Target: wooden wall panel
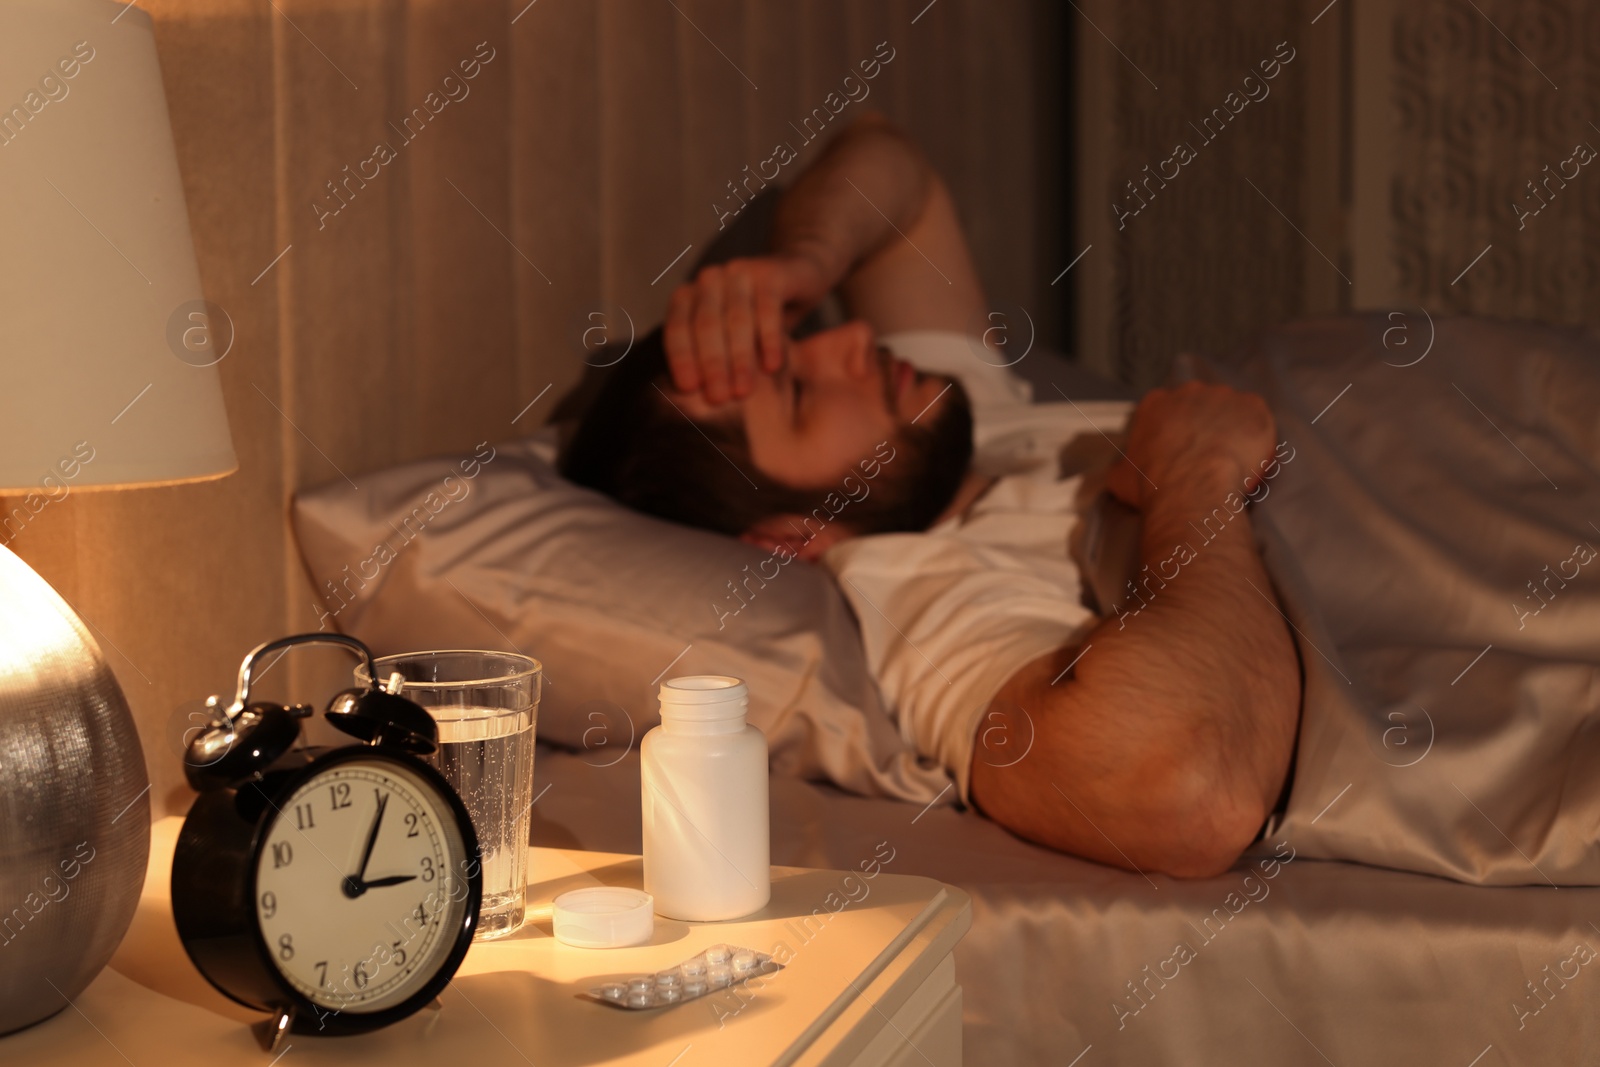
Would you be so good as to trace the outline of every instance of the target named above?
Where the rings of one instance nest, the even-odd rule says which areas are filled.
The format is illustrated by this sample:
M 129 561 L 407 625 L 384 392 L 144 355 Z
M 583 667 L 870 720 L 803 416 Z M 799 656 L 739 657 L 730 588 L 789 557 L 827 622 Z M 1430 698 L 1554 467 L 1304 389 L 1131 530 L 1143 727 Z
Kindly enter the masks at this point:
M 970 15 L 966 5 L 955 0 L 941 0 L 936 6 L 926 9 L 914 26 L 909 22 L 886 37 L 895 54 L 889 68 L 904 65 L 898 72 L 908 86 L 906 111 L 893 117 L 921 146 L 954 193 L 964 222 L 978 193 L 972 180 L 973 169 L 968 159 L 970 129 L 965 117 L 972 97 L 981 94 L 983 86 L 972 83 L 958 46 Z M 928 270 L 949 271 L 935 263 Z M 981 255 L 979 244 L 973 244 L 974 256 Z M 999 295 L 991 291 L 987 295 L 994 301 Z
M 600 185 L 603 287 L 609 299 L 628 309 L 643 331 L 659 321 L 669 287 L 685 276 L 693 253 L 677 259 L 689 243 L 699 243 L 703 222 L 690 227 L 681 214 L 684 197 L 682 168 L 676 163 L 686 148 L 681 110 L 681 53 L 677 47 L 679 15 L 667 4 L 639 5 L 618 0 L 600 0 L 600 71 L 602 174 Z
M 511 62 L 507 14 L 503 0 L 425 0 L 410 7 L 406 25 L 406 99 L 447 101 L 427 132 L 411 147 L 409 200 L 405 225 L 411 236 L 410 277 L 400 286 L 413 312 L 411 399 L 404 426 L 410 439 L 399 445 L 401 454 L 470 453 L 477 442 L 513 434 L 511 419 L 518 413 L 516 365 L 508 356 L 515 344 L 514 282 L 516 264 L 527 265 L 511 238 Z M 459 64 L 479 73 L 467 81 Z
M 917 30 L 911 21 L 925 8 L 925 0 L 889 0 L 878 8 L 882 12 L 876 23 L 877 31 L 858 44 L 857 52 L 864 48 L 865 52 L 853 61 L 857 64 L 874 50 L 880 42 L 887 41 L 892 47 L 896 40 L 908 40 Z M 872 105 L 883 110 L 903 126 L 907 122 L 913 103 L 913 84 L 910 65 L 898 62 L 898 56 L 896 62 L 883 69 L 876 80 Z
M 600 15 L 594 5 L 541 2 L 525 9 L 523 0 L 514 5 L 508 50 L 512 88 L 511 144 L 513 236 L 533 266 L 519 258 L 515 261 L 517 332 L 517 418 L 527 404 L 540 399 L 512 428 L 519 432 L 539 426 L 557 401 L 581 376 L 582 362 L 566 354 L 576 352 L 591 324 L 619 338 L 626 337 L 626 320 L 618 322 L 602 286 L 601 200 L 602 144 L 599 31 Z
M 685 243 L 693 240 L 695 247 L 655 289 L 666 290 L 670 281 L 683 275 L 706 247 L 716 230 L 717 216 L 712 206 L 731 203 L 727 183 L 732 182 L 742 192 L 763 187 L 757 168 L 764 154 L 757 154 L 748 129 L 761 83 L 750 75 L 745 59 L 749 16 L 744 8 L 712 0 L 675 0 L 674 42 L 682 74 L 676 105 L 681 116 L 682 146 L 672 163 L 662 159 L 662 166 L 676 165 L 681 176 L 679 218 Z M 659 298 L 645 311 L 645 319 L 660 319 L 665 301 Z
M 1039 203 L 1049 191 L 1036 187 L 1036 170 L 1038 121 L 1029 88 L 1034 76 L 1027 49 L 1013 54 L 1011 43 L 1030 39 L 1027 11 L 1015 5 L 983 5 L 969 2 L 963 6 L 965 46 L 960 51 L 965 83 L 978 89 L 968 93 L 962 118 L 964 183 L 963 220 L 991 291 L 991 305 L 1030 302 L 1024 321 L 1012 322 L 1015 313 L 1002 312 L 1007 333 L 1027 331 L 1026 318 L 1050 322 L 1048 307 L 1027 298 L 1052 276 L 1040 261 L 1035 215 L 1021 206 Z M 975 209 L 982 202 L 1009 204 L 1011 209 L 1001 212 Z M 937 7 L 923 21 L 936 17 Z
M 1302 227 L 1308 240 L 1336 260 L 1348 283 L 1316 256 L 1306 260 L 1300 281 L 1308 310 L 1357 307 L 1360 300 L 1358 270 L 1349 223 L 1353 197 L 1353 162 L 1351 158 L 1350 91 L 1346 83 L 1351 31 L 1355 19 L 1353 6 L 1342 5 L 1330 10 L 1316 23 L 1317 33 L 1304 35 L 1300 46 L 1306 84 L 1303 140 L 1306 215 Z
M 1327 113 L 1312 103 L 1311 78 L 1331 65 L 1317 59 L 1338 48 L 1338 13 L 1321 25 L 1311 22 L 1322 5 L 1255 3 L 1221 8 L 1152 0 L 1122 3 L 1099 0 L 1085 5 L 1079 28 L 1079 52 L 1096 71 L 1080 83 L 1078 110 L 1085 139 L 1079 191 L 1086 243 L 1096 243 L 1095 258 L 1076 279 L 1089 333 L 1080 338 L 1091 363 L 1139 386 L 1159 384 L 1179 351 L 1224 351 L 1265 325 L 1349 306 L 1353 289 L 1342 247 L 1317 246 L 1305 233 L 1338 213 L 1328 205 L 1340 187 L 1308 169 L 1315 158 L 1307 117 Z M 1194 153 L 1167 181 L 1151 176 L 1182 142 Z M 1260 62 L 1273 59 L 1279 49 L 1294 56 L 1261 91 Z M 1232 106 L 1253 74 L 1259 100 Z M 1229 119 L 1201 129 L 1217 108 Z
M 187 703 L 231 688 L 240 657 L 257 642 L 318 627 L 318 596 L 305 577 L 286 521 L 291 494 L 310 485 L 360 481 L 366 471 L 536 430 L 583 367 L 578 341 L 591 313 L 626 309 L 640 332 L 660 321 L 668 294 L 717 232 L 713 203 L 780 140 L 801 146 L 796 124 L 885 39 L 897 50 L 866 102 L 912 130 L 947 174 L 973 231 L 979 262 L 994 296 L 1033 306 L 1046 299 L 1033 199 L 1050 193 L 1035 177 L 1032 33 L 1046 0 L 917 0 L 769 2 L 599 0 L 142 0 L 155 24 L 204 287 L 231 314 L 237 340 L 220 368 L 241 472 L 206 486 L 73 496 L 42 514 L 12 545 L 81 610 L 126 690 L 145 740 L 159 814 L 187 806 L 169 725 Z M 299 656 L 264 677 L 266 696 L 324 695 L 348 675 L 348 660 L 333 652 Z M 397 127 L 484 40 L 496 51 L 462 100 L 452 101 L 409 138 Z M 361 174 L 381 141 L 395 158 Z M 791 182 L 816 144 L 780 177 Z M 836 124 L 864 109 L 852 102 Z
M 284 132 L 285 172 L 280 204 L 293 248 L 273 275 L 286 294 L 284 395 L 274 398 L 288 427 L 290 488 L 354 476 L 391 458 L 416 430 L 407 424 L 413 413 L 411 376 L 400 369 L 415 366 L 413 306 L 396 285 L 409 272 L 414 236 L 408 207 L 418 145 L 439 132 L 422 123 L 417 141 L 409 145 L 390 124 L 421 100 L 409 99 L 400 52 L 404 28 L 403 9 L 389 5 L 331 5 L 315 0 L 286 0 L 277 27 L 279 55 L 279 120 Z M 398 157 L 366 181 L 358 171 L 380 142 L 391 145 Z M 363 418 L 351 417 L 358 408 L 375 414 Z
M 768 158 L 775 146 L 783 142 L 801 148 L 796 133 L 789 125 L 804 109 L 800 80 L 804 63 L 796 44 L 800 29 L 802 12 L 795 4 L 750 6 L 741 63 L 762 89 L 751 96 L 745 135 L 761 159 Z M 798 164 L 792 162 L 781 170 L 778 181 L 790 182 Z

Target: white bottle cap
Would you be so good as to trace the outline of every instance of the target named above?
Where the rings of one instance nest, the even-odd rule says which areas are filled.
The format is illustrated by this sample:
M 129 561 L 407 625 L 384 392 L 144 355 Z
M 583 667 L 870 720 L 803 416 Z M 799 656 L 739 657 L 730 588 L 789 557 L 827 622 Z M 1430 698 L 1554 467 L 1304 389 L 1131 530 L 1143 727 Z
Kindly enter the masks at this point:
M 570 891 L 557 896 L 553 902 L 553 935 L 564 944 L 581 948 L 610 948 L 637 945 L 649 941 L 653 935 L 653 899 L 650 894 L 631 888 L 602 886 Z
M 703 675 L 678 677 L 664 681 L 660 686 L 659 697 L 663 715 L 684 722 L 708 722 L 746 716 L 748 705 L 748 690 L 743 680 L 730 676 Z

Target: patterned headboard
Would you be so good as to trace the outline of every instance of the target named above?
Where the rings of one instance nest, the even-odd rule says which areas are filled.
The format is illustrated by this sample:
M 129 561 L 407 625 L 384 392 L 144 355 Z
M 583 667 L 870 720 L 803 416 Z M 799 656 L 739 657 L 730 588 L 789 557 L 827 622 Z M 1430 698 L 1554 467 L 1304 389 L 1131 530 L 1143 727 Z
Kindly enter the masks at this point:
M 1359 308 L 1470 312 L 1588 323 L 1600 316 L 1600 256 L 1594 238 L 1600 219 L 1600 169 L 1581 162 L 1600 149 L 1600 7 L 1577 0 L 1304 0 L 1195 5 L 1171 0 L 1090 0 L 1078 18 L 1078 230 L 1089 251 L 1077 268 L 1078 350 L 1091 365 L 1142 385 L 1157 384 L 1179 350 L 1223 351 L 1257 329 L 1288 318 Z M 1269 81 L 1260 63 L 1279 59 L 1280 45 L 1295 55 Z M 1168 165 L 1179 142 L 1192 146 L 1194 158 Z M 1171 180 L 1147 182 L 1146 166 Z

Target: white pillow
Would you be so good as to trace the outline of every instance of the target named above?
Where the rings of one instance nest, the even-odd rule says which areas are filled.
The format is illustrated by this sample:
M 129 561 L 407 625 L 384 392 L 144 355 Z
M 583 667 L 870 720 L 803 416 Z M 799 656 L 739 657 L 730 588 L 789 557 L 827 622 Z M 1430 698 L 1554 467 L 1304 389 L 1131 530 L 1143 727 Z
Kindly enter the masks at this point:
M 359 490 L 342 480 L 297 495 L 292 519 L 307 568 L 322 599 L 321 624 L 363 639 L 379 654 L 435 648 L 477 647 L 519 651 L 542 661 L 546 677 L 537 730 L 541 739 L 591 752 L 595 763 L 612 761 L 658 721 L 655 683 L 663 677 L 714 672 L 742 677 L 750 688 L 750 720 L 767 734 L 773 769 L 795 776 L 826 779 L 855 793 L 885 795 L 925 804 L 945 793 L 950 779 L 939 765 L 918 758 L 886 712 L 864 661 L 857 623 L 827 573 L 798 559 L 764 583 L 755 568 L 769 554 L 726 537 L 653 519 L 559 478 L 548 439 L 526 439 L 478 448 L 472 456 L 424 460 L 360 478 Z

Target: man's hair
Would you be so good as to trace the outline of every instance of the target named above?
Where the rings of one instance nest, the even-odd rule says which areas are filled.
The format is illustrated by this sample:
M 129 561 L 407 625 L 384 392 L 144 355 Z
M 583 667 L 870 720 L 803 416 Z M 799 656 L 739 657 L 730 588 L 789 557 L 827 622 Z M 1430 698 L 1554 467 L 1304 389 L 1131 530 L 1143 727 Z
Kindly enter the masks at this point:
M 669 380 L 661 329 L 638 341 L 616 367 L 585 414 L 561 458 L 561 472 L 569 481 L 604 493 L 634 509 L 671 521 L 739 536 L 766 518 L 780 514 L 815 515 L 825 523 L 834 515 L 860 533 L 925 530 L 938 517 L 959 488 L 971 456 L 971 411 L 958 382 L 949 390 L 948 403 L 933 427 L 903 427 L 889 440 L 890 456 L 870 455 L 826 488 L 798 488 L 779 482 L 755 467 L 743 425 L 737 418 L 694 421 L 668 396 Z

